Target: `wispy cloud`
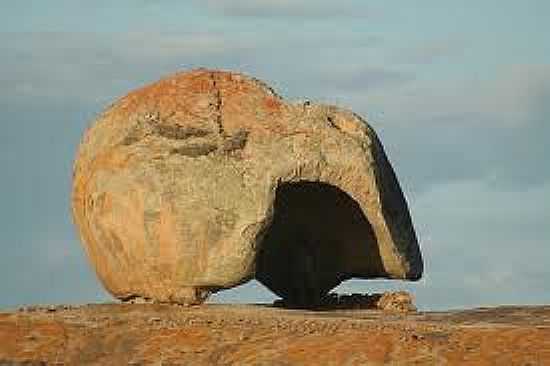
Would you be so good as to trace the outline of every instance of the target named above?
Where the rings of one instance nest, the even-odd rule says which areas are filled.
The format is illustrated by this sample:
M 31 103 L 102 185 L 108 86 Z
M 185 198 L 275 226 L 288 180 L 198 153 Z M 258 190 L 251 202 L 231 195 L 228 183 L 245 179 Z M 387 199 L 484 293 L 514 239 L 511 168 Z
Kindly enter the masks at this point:
M 460 62 L 467 48 L 468 44 L 465 40 L 457 38 L 447 38 L 443 39 L 423 40 L 407 47 L 397 48 L 393 53 L 393 61 L 397 64 L 429 65 L 437 62 L 448 61 Z
M 432 296 L 440 290 L 440 298 L 434 300 L 443 307 L 448 307 L 454 302 L 456 306 L 494 305 L 513 302 L 542 303 L 549 301 L 550 277 L 546 270 L 546 259 L 550 254 L 550 248 L 545 244 L 550 235 L 550 228 L 546 224 L 550 219 L 550 214 L 541 202 L 550 195 L 550 182 L 540 186 L 512 191 L 501 191 L 486 182 L 476 180 L 440 184 L 412 201 L 413 213 L 427 263 L 427 274 L 430 287 L 421 291 L 422 296 Z
M 0 51 L 3 56 L 3 67 L 0 71 L 0 80 L 3 85 L 0 95 L 4 98 L 30 97 L 82 99 L 99 98 L 105 101 L 120 93 L 137 86 L 141 83 L 155 79 L 166 73 L 172 72 L 190 65 L 201 64 L 201 60 L 218 60 L 230 55 L 237 55 L 248 47 L 244 42 L 229 42 L 222 34 L 206 33 L 166 34 L 138 33 L 114 34 L 80 33 L 47 33 L 17 33 L 0 35 Z
M 283 34 L 266 41 L 262 35 L 255 34 L 230 37 L 222 33 L 211 32 L 201 33 L 128 33 L 118 34 L 47 32 L 43 33 L 17 33 L 0 35 L 0 52 L 4 55 L 0 78 L 4 86 L 0 92 L 3 97 L 9 99 L 29 97 L 48 98 L 64 98 L 84 100 L 98 100 L 105 103 L 116 96 L 141 84 L 178 70 L 202 66 L 237 70 L 291 86 L 294 92 L 299 94 L 322 87 L 327 92 L 373 88 L 406 81 L 410 75 L 376 66 L 358 65 L 356 61 L 345 59 L 336 64 L 330 61 L 330 55 L 323 55 L 318 53 L 325 41 L 336 43 L 331 52 L 361 50 L 379 46 L 381 41 L 377 36 L 350 34 L 341 35 L 330 34 L 322 39 L 317 35 L 307 33 L 298 38 Z
M 338 64 L 324 70 L 318 70 L 316 77 L 323 83 L 328 92 L 334 95 L 344 93 L 353 94 L 359 92 L 369 92 L 380 88 L 389 87 L 395 87 L 414 80 L 415 76 L 412 72 L 407 72 L 379 66 L 359 65 L 354 65 Z
M 339 17 L 344 17 L 363 18 L 372 15 L 372 10 L 361 1 L 347 0 L 342 0 L 337 2 L 324 0 L 301 0 L 297 1 L 291 0 L 229 0 L 225 1 L 207 0 L 206 4 L 211 12 L 229 16 L 246 17 L 260 17 L 264 18 L 279 17 L 286 17 L 303 19 L 314 18 L 329 18 L 333 20 Z

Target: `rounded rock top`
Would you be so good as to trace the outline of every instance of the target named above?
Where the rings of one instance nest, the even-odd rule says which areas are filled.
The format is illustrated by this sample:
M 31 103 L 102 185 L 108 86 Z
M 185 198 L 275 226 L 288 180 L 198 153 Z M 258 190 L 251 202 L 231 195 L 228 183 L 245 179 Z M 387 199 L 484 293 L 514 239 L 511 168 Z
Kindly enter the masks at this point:
M 254 78 L 233 72 L 198 69 L 176 74 L 131 92 L 114 103 L 94 121 L 83 137 L 74 164 L 72 204 L 74 220 L 87 254 L 104 286 L 117 298 L 125 300 L 139 299 L 186 304 L 201 303 L 210 293 L 235 286 L 255 278 L 287 302 L 299 305 L 315 304 L 333 288 L 348 278 L 389 278 L 415 280 L 422 276 L 423 262 L 406 202 L 394 172 L 374 131 L 362 118 L 350 111 L 334 106 L 311 103 L 293 103 L 285 101 L 266 84 Z

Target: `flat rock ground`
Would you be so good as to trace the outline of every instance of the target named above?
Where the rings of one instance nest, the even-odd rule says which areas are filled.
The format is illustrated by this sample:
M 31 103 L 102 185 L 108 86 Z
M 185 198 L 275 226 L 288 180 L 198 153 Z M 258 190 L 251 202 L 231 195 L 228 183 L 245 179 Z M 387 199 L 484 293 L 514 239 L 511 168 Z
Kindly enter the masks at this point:
M 26 309 L 15 312 L 0 313 L 0 365 L 129 365 L 381 365 L 550 365 L 550 306 L 484 308 L 464 311 L 391 313 L 373 310 L 338 310 L 322 311 L 288 310 L 265 305 L 208 305 L 187 308 L 178 306 L 145 304 L 100 304 L 75 307 L 62 306 Z

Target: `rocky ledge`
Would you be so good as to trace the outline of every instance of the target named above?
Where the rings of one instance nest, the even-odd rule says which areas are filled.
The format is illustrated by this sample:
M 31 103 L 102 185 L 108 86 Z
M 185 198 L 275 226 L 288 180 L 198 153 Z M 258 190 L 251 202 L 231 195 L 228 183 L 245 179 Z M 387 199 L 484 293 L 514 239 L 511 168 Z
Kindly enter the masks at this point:
M 15 312 L 0 313 L 0 365 L 286 365 L 411 365 L 550 365 L 550 306 L 525 307 L 512 306 L 441 312 L 394 311 L 386 311 L 360 308 L 346 309 L 341 304 L 353 302 L 352 296 L 339 301 L 337 307 L 312 311 L 265 305 L 221 305 L 211 304 L 198 307 L 152 304 L 99 304 L 74 307 L 68 306 L 28 307 Z M 370 302 L 384 305 L 386 300 Z

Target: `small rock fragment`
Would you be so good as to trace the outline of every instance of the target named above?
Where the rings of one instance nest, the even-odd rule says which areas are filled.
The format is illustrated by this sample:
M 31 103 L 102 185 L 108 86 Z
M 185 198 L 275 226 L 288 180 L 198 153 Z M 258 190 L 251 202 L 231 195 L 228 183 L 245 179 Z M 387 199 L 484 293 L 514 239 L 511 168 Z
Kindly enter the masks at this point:
M 385 311 L 394 312 L 413 312 L 417 310 L 413 303 L 413 297 L 409 293 L 404 291 L 398 292 L 388 292 L 383 294 L 378 301 L 376 305 L 380 309 Z

